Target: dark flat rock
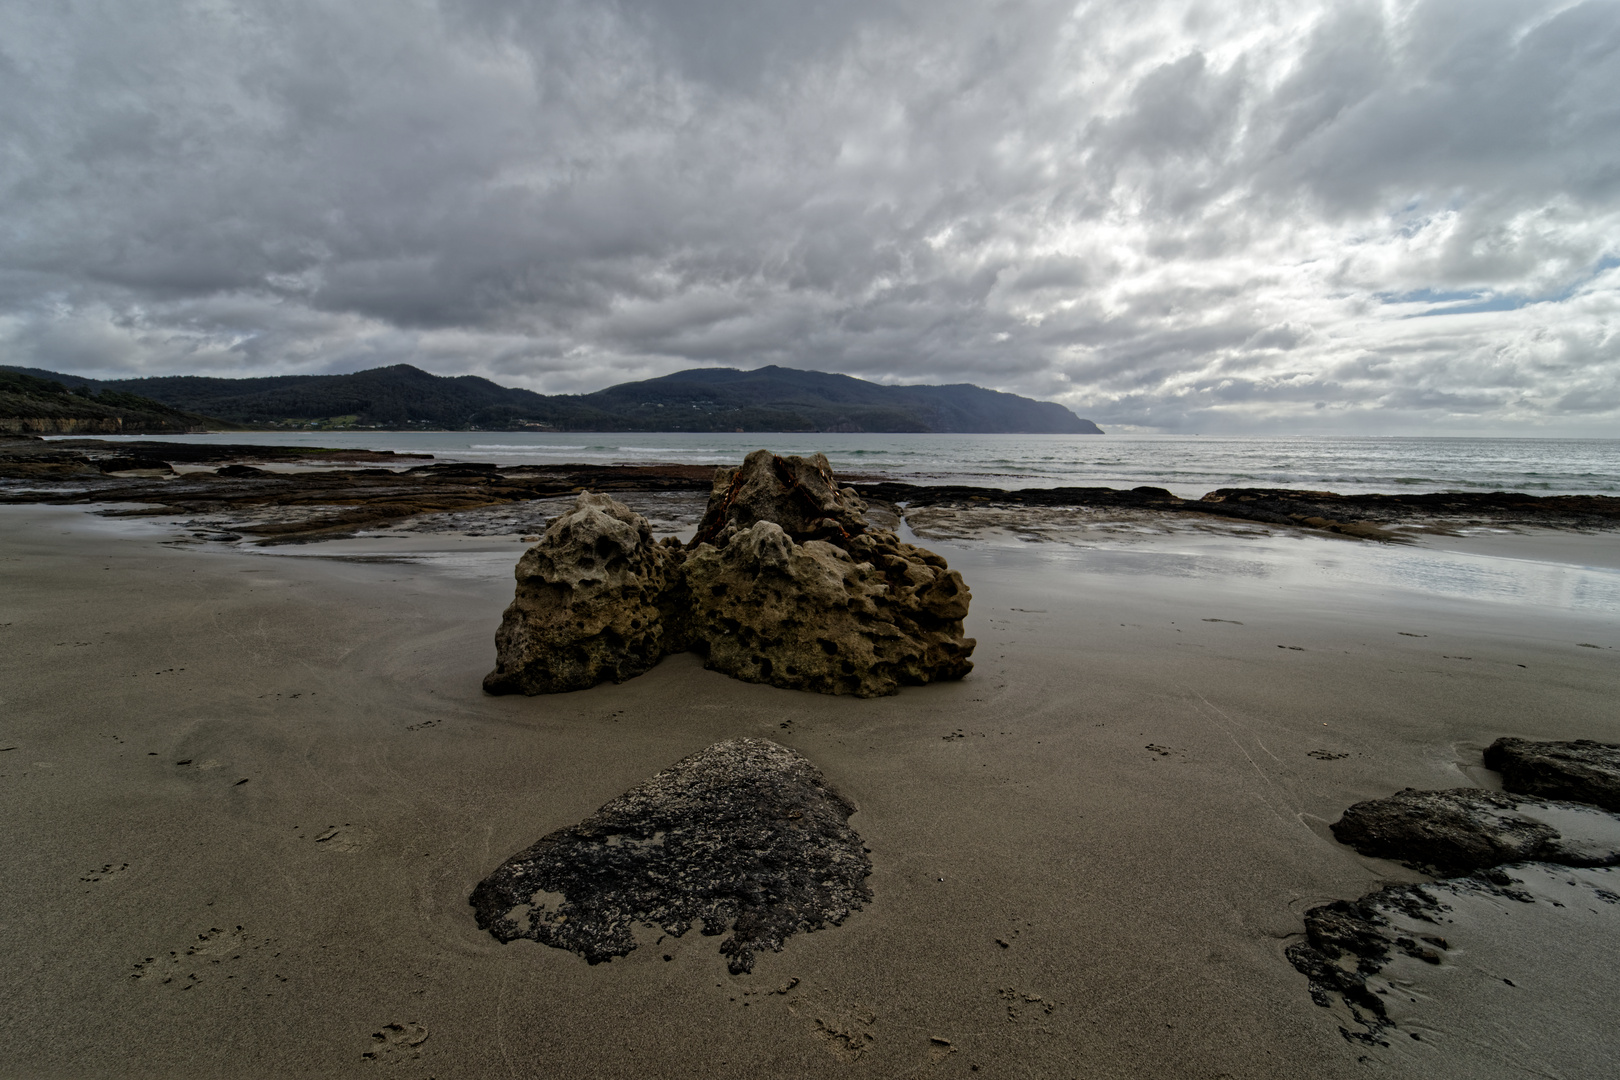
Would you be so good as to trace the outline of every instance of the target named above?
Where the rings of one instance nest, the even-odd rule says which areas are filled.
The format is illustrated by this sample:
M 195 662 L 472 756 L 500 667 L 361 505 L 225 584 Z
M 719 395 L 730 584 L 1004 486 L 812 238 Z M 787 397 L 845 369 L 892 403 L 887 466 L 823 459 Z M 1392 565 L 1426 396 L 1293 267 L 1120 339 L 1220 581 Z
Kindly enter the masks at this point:
M 1484 760 L 1487 767 L 1502 774 L 1504 788 L 1510 792 L 1545 798 L 1587 803 L 1620 813 L 1620 746 L 1587 740 L 1561 742 L 1500 738 L 1485 751 Z
M 1524 861 L 1435 882 L 1390 885 L 1353 901 L 1337 900 L 1306 911 L 1303 938 L 1285 948 L 1285 956 L 1306 978 L 1314 1004 L 1334 1010 L 1342 1021 L 1340 1032 L 1347 1040 L 1367 1047 L 1409 1043 L 1457 1033 L 1458 1020 L 1488 1027 L 1513 1006 L 1500 993 L 1521 986 L 1555 987 L 1562 978 L 1582 979 L 1588 995 L 1610 982 L 1607 943 L 1620 917 L 1614 870 Z
M 1508 793 L 1466 788 L 1426 792 L 1408 788 L 1388 797 L 1354 804 L 1330 827 L 1338 840 L 1366 855 L 1395 860 L 1442 877 L 1463 874 L 1507 863 L 1534 860 L 1573 866 L 1604 866 L 1620 864 L 1620 817 L 1583 804 L 1533 799 Z
M 756 949 L 778 950 L 791 934 L 838 924 L 872 896 L 865 882 L 871 866 L 860 838 L 846 823 L 856 807 L 827 786 L 819 771 L 797 752 L 762 738 L 721 741 L 679 762 L 611 802 L 579 824 L 554 831 L 506 861 L 475 888 L 470 898 L 479 926 L 504 943 L 521 937 L 579 953 L 592 965 L 635 950 L 637 924 L 678 938 L 700 920 L 704 936 L 732 932 L 720 948 L 734 974 L 752 971 Z

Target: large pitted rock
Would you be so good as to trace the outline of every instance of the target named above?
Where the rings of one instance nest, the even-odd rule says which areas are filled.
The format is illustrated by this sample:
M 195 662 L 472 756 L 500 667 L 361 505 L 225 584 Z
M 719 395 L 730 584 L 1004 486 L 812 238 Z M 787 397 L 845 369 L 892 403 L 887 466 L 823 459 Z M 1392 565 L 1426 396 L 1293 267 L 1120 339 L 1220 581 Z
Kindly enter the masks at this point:
M 605 496 L 584 496 L 519 563 L 519 593 L 497 636 L 498 668 L 484 682 L 490 692 L 518 690 L 531 694 L 575 689 L 643 672 L 664 653 L 691 647 L 703 654 L 708 667 L 745 680 L 825 693 L 875 696 L 896 693 L 901 686 L 961 678 L 970 671 L 974 640 L 963 636 L 971 596 L 963 579 L 938 556 L 867 523 L 864 504 L 851 489 L 838 489 L 825 456 L 782 458 L 763 450 L 750 454 L 740 468 L 718 470 L 706 514 L 689 550 L 652 542 L 646 521 Z
M 1500 792 L 1469 788 L 1428 791 L 1407 788 L 1389 797 L 1354 804 L 1330 827 L 1338 840 L 1364 854 L 1398 861 L 1449 877 L 1503 864 L 1534 860 L 1573 866 L 1607 866 L 1620 864 L 1620 816 L 1588 805 L 1528 798 Z
M 724 546 L 726 529 L 747 530 L 760 521 L 775 523 L 793 540 L 837 537 L 842 541 L 866 531 L 865 506 L 852 489 L 837 489 L 828 459 L 818 453 L 808 458 L 776 456 L 766 449 L 749 453 L 740 469 L 718 468 L 705 514 L 699 526 L 693 546 L 709 543 Z
M 1527 795 L 1589 803 L 1620 813 L 1620 746 L 1582 739 L 1567 742 L 1535 741 L 1516 738 L 1500 738 L 1488 747 L 1484 755 L 1485 766 L 1501 773 L 1506 790 Z
M 851 489 L 838 490 L 825 456 L 781 458 L 763 450 L 750 454 L 739 469 L 718 469 L 708 507 L 684 571 L 690 594 L 689 623 L 692 645 L 705 653 L 707 666 L 741 679 L 818 692 L 868 697 L 896 693 L 901 686 L 960 678 L 973 668 L 969 657 L 976 643 L 962 634 L 971 596 L 964 580 L 937 555 L 901 541 L 891 531 L 873 528 L 864 519 L 865 505 Z
M 584 689 L 609 680 L 620 682 L 647 671 L 667 653 L 680 648 L 679 633 L 672 620 L 672 608 L 680 602 L 679 549 L 653 541 L 648 521 L 608 496 L 588 493 L 580 494 L 573 509 L 553 522 L 539 543 L 525 552 L 516 566 L 517 592 L 497 633 L 497 668 L 483 680 L 488 692 L 552 693 Z
M 825 693 L 873 696 L 896 693 L 900 686 L 961 677 L 972 669 L 969 657 L 975 643 L 961 634 L 971 595 L 962 579 L 936 555 L 897 541 L 891 532 L 873 531 L 856 536 L 847 549 L 819 539 L 796 543 L 776 524 L 763 520 L 731 536 L 723 549 L 705 543 L 692 553 L 684 569 L 691 594 L 689 613 L 692 639 L 706 650 L 706 666 L 745 680 Z
M 732 934 L 720 947 L 733 974 L 751 971 L 757 949 L 779 950 L 791 934 L 837 924 L 869 899 L 870 861 L 859 836 L 846 823 L 856 807 L 827 786 L 820 772 L 799 753 L 765 739 L 739 739 L 718 743 L 679 762 L 611 802 L 579 824 L 552 832 L 505 862 L 476 887 L 470 898 L 479 926 L 504 943 L 523 937 L 578 953 L 593 964 L 634 951 L 638 924 L 678 938 L 700 919 L 704 935 Z

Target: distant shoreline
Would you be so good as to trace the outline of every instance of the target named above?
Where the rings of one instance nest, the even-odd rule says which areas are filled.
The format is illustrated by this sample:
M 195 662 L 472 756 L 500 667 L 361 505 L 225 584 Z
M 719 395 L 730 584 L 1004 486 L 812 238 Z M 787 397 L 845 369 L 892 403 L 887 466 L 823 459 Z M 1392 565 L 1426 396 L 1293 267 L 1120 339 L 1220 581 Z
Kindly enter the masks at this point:
M 222 514 L 217 530 L 256 536 L 258 543 L 284 543 L 336 537 L 425 516 L 479 513 L 570 496 L 582 490 L 708 494 L 716 466 L 704 463 L 559 463 L 502 465 L 486 461 L 437 461 L 432 455 L 384 450 L 259 445 L 246 443 L 18 439 L 0 440 L 0 503 L 130 504 L 127 514 Z M 1402 542 L 1423 534 L 1483 528 L 1547 527 L 1591 532 L 1620 530 L 1620 497 L 1461 491 L 1351 494 L 1269 487 L 1222 487 L 1189 499 L 1158 485 L 1017 487 L 953 483 L 916 483 L 845 469 L 838 479 L 868 501 L 891 508 L 897 519 L 930 508 L 982 517 L 993 508 L 999 518 L 1038 511 L 1081 510 L 1096 517 L 1198 519 L 1331 534 L 1361 540 Z

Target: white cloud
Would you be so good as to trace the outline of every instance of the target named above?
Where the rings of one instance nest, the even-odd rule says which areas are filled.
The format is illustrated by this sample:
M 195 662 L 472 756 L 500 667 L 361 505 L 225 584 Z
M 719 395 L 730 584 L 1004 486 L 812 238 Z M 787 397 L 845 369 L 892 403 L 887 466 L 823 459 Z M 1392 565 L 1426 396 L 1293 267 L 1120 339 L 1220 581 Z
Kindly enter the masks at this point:
M 1102 423 L 1191 430 L 1612 431 L 1620 415 L 1620 278 L 1620 6 L 1516 0 L 1326 3 L 871 4 L 716 0 L 520 3 L 515 0 L 288 2 L 271 19 L 229 4 L 188 2 L 0 8 L 0 188 L 0 345 L 8 362 L 100 374 L 274 374 L 403 362 L 552 391 L 578 391 L 700 364 L 805 366 L 889 381 L 964 381 L 1058 399 Z

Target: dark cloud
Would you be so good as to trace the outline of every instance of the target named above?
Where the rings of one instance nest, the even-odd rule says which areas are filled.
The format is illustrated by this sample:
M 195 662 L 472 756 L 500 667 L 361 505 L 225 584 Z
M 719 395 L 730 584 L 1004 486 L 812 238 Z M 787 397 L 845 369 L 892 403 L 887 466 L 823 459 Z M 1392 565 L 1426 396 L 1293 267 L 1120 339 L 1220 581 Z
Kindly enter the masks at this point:
M 271 10 L 179 0 L 148 4 L 13 5 L 0 13 L 0 345 L 8 362 L 100 374 L 325 372 L 400 361 L 552 391 L 578 391 L 700 364 L 809 366 L 891 381 L 964 381 L 1059 399 L 1101 422 L 1194 430 L 1527 430 L 1603 434 L 1620 415 L 1620 5 L 1499 0 L 1214 5 L 1200 2 L 982 5 L 906 0 L 579 0 L 289 0 Z

